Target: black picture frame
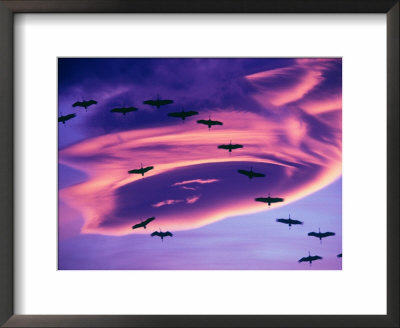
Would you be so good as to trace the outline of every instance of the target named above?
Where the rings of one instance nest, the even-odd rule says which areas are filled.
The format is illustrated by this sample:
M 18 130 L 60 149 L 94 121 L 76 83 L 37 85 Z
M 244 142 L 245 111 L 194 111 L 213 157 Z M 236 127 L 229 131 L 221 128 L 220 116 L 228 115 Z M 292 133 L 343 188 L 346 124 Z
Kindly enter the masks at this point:
M 0 308 L 0 325 L 7 327 L 157 327 L 165 326 L 184 327 L 237 327 L 241 326 L 248 327 L 399 327 L 399 148 L 399 7 L 399 0 L 202 0 L 51 0 L 0 0 L 0 107 L 1 111 L 0 128 Z M 128 13 L 136 13 L 385 13 L 387 18 L 387 315 L 261 315 L 242 316 L 214 315 L 210 316 L 202 315 L 116 315 L 14 315 L 14 307 L 13 287 L 14 281 L 13 259 L 14 169 L 13 156 L 14 152 L 13 85 L 13 19 L 15 13 Z

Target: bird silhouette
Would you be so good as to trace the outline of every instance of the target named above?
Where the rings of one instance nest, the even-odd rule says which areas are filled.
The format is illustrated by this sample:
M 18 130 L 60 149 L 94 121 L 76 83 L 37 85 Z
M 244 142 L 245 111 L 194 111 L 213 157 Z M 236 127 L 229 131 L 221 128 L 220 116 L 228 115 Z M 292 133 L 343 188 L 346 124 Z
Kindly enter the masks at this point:
M 276 219 L 276 221 L 281 223 L 288 224 L 289 228 L 289 230 L 292 225 L 302 225 L 303 223 L 302 221 L 296 220 L 291 219 L 290 215 L 289 213 L 289 217 L 288 219 L 280 218 Z
M 125 117 L 126 113 L 131 112 L 139 110 L 138 109 L 134 107 L 123 107 L 119 108 L 113 108 L 110 112 L 118 113 L 122 113 Z
M 84 107 L 87 112 L 87 108 L 92 105 L 97 104 L 97 101 L 93 100 L 88 100 L 90 101 L 80 101 L 82 102 L 78 101 L 76 102 L 71 106 L 76 107 Z
M 232 144 L 232 141 L 230 141 L 230 144 L 226 145 L 227 144 L 219 145 L 218 148 L 221 149 L 228 149 L 229 152 L 232 152 L 233 149 L 243 148 L 243 145 L 237 144 Z
M 254 177 L 265 177 L 265 174 L 259 173 L 253 171 L 251 167 L 251 170 L 249 171 L 240 169 L 239 168 L 238 173 L 248 176 L 249 179 L 252 179 Z
M 191 116 L 196 115 L 199 113 L 195 111 L 186 111 L 182 110 L 181 112 L 174 112 L 168 113 L 168 116 L 171 117 L 182 118 L 180 119 L 185 120 L 187 116 L 188 117 Z
M 320 229 L 319 227 L 319 231 L 318 233 L 316 232 L 312 232 L 308 233 L 308 236 L 312 236 L 316 237 L 320 239 L 320 243 L 322 243 L 322 238 L 325 238 L 330 236 L 334 236 L 336 234 L 333 232 L 328 232 L 322 233 L 321 234 Z
M 271 203 L 283 202 L 285 200 L 282 198 L 274 198 L 270 197 L 270 195 L 267 196 L 269 197 L 263 198 L 264 197 L 255 198 L 255 201 L 267 203 L 270 208 Z
M 66 121 L 71 119 L 77 116 L 75 115 L 77 114 L 70 114 L 63 116 L 62 114 L 59 118 L 58 116 L 58 122 L 62 122 L 65 126 L 65 123 Z
M 219 121 L 213 120 L 211 120 L 211 116 L 210 115 L 208 120 L 197 120 L 198 125 L 199 124 L 202 124 L 207 125 L 210 130 L 211 126 L 218 125 L 223 125 L 223 123 Z
M 147 105 L 154 106 L 158 109 L 162 106 L 170 104 L 174 103 L 173 102 L 173 100 L 169 100 L 165 99 L 163 100 L 158 97 L 160 96 L 157 96 L 157 99 L 153 100 L 147 100 L 142 103 Z
M 167 236 L 173 237 L 172 236 L 174 235 L 172 233 L 168 231 L 164 232 L 161 231 L 161 228 L 159 232 L 158 231 L 154 231 L 151 235 L 152 237 L 155 236 L 159 236 L 163 242 L 163 238 Z
M 140 175 L 144 176 L 144 172 L 145 173 L 155 168 L 152 166 L 150 166 L 143 168 L 143 166 L 141 162 L 141 167 L 140 169 L 136 169 L 130 170 L 127 172 L 130 174 L 142 174 Z
M 321 260 L 323 258 L 317 255 L 311 256 L 310 254 L 310 250 L 309 252 L 309 256 L 305 257 L 303 257 L 298 261 L 299 263 L 304 262 L 309 262 L 311 267 L 312 262 L 317 260 Z
M 154 220 L 155 220 L 155 217 L 151 217 L 145 220 L 140 222 L 141 223 L 135 224 L 133 227 L 132 225 L 132 229 L 135 229 L 143 227 L 145 229 L 148 224 Z

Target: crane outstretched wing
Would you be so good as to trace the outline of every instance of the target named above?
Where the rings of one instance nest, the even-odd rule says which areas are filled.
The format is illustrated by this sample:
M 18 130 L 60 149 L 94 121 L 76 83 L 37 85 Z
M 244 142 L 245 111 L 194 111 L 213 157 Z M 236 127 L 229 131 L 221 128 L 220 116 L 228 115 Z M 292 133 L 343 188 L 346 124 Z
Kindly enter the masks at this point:
M 196 111 L 187 111 L 189 112 L 184 112 L 185 116 L 191 116 L 196 115 L 199 113 Z
M 168 236 L 172 237 L 173 235 L 171 232 L 167 231 L 164 233 L 164 236 Z
M 77 114 L 71 113 L 73 114 L 67 114 L 69 115 L 62 116 L 58 118 L 58 122 L 69 120 L 77 116 L 75 115 Z
M 297 225 L 301 225 L 304 223 L 301 221 L 297 220 L 293 220 L 292 219 L 291 224 Z
M 311 259 L 313 261 L 322 259 L 323 258 L 317 255 L 314 256 L 311 256 L 310 260 Z
M 150 218 L 149 218 L 144 221 L 143 222 L 144 225 L 146 225 L 153 221 L 155 218 L 156 217 L 152 217 Z
M 253 177 L 265 177 L 265 174 L 254 172 L 253 173 Z
M 75 107 L 79 106 L 83 107 L 84 106 L 83 102 L 78 101 L 76 102 L 71 106 Z
M 146 167 L 140 170 L 144 173 L 147 172 L 155 168 L 152 166 L 148 166 L 150 167 Z
M 243 148 L 243 145 L 237 144 L 233 144 L 235 145 L 230 145 L 230 148 L 233 149 Z
M 219 145 L 218 148 L 221 149 L 230 149 L 230 145 Z
M 122 108 L 115 108 L 110 111 L 110 112 L 125 113 L 126 113 L 138 110 L 137 108 L 133 107 L 124 107 Z
M 299 264 L 301 262 L 306 262 L 310 260 L 310 257 L 303 257 L 299 260 L 298 259 Z
M 163 105 L 172 104 L 173 102 L 173 100 L 170 100 L 166 99 L 164 100 L 160 100 L 158 101 L 159 105 Z
M 282 202 L 285 200 L 282 198 L 270 198 L 270 202 Z
M 211 121 L 211 124 L 214 125 L 223 125 L 223 123 L 219 121 Z
M 156 106 L 157 105 L 157 101 L 151 100 L 147 100 L 142 103 L 144 104 L 151 105 L 152 106 Z
M 124 113 L 125 112 L 124 108 L 113 108 L 113 109 L 109 111 L 111 112 Z
M 317 237 L 319 238 L 319 234 L 315 232 L 312 232 L 308 233 L 308 236 L 312 236 Z
M 326 237 L 333 236 L 336 234 L 332 232 L 324 232 L 326 233 L 321 233 L 321 237 Z
M 134 170 L 129 170 L 128 173 L 133 174 L 141 174 L 142 173 L 142 169 L 132 169 Z
M 160 236 L 161 238 L 161 236 L 160 232 L 156 231 L 155 231 L 151 234 L 152 238 L 154 236 Z
M 202 124 L 209 125 L 210 122 L 206 120 L 197 120 L 197 123 Z
M 134 229 L 138 228 L 143 227 L 143 224 L 144 222 L 136 224 L 133 226 L 132 225 L 132 229 Z
M 86 105 L 89 106 L 95 104 L 97 104 L 97 101 L 93 100 L 90 100 L 86 102 Z
M 290 223 L 288 219 L 280 218 L 278 219 L 276 219 L 276 221 L 281 223 L 288 224 Z
M 268 198 L 255 198 L 255 201 L 268 203 Z
M 238 173 L 248 176 L 250 176 L 250 171 L 246 171 L 246 170 L 239 169 L 238 172 Z

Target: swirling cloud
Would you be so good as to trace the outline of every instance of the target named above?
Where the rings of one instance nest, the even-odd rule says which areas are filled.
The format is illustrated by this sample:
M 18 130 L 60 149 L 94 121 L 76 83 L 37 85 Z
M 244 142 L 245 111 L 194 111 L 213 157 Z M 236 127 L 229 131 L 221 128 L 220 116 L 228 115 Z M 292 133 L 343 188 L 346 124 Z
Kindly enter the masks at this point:
M 335 138 L 329 141 L 315 139 L 308 134 L 309 129 L 306 122 L 284 117 L 280 120 L 275 120 L 251 113 L 223 111 L 217 117 L 224 122 L 224 129 L 209 131 L 191 121 L 177 126 L 135 130 L 93 138 L 61 150 L 59 154 L 60 162 L 73 168 L 84 171 L 90 178 L 83 183 L 60 190 L 60 198 L 84 214 L 85 222 L 82 232 L 120 235 L 130 233 L 131 223 L 141 217 L 156 216 L 160 227 L 177 230 L 195 228 L 230 216 L 264 210 L 266 205 L 255 202 L 253 198 L 269 194 L 285 198 L 284 205 L 315 191 L 336 179 L 341 173 L 341 155 L 340 130 L 332 132 Z M 177 191 L 175 187 L 183 182 L 197 184 L 203 196 L 195 202 L 181 202 L 168 197 L 173 194 L 178 200 L 193 199 L 192 189 Z M 251 167 L 266 174 L 265 180 L 247 181 L 235 171 L 240 168 L 249 169 Z M 143 177 L 128 174 L 128 170 L 138 166 L 141 162 L 155 167 Z M 234 150 L 230 156 L 227 150 L 218 149 L 217 144 L 228 143 L 231 139 L 244 145 L 243 149 Z M 287 125 L 287 120 L 294 120 Z M 304 130 L 299 127 L 305 125 Z

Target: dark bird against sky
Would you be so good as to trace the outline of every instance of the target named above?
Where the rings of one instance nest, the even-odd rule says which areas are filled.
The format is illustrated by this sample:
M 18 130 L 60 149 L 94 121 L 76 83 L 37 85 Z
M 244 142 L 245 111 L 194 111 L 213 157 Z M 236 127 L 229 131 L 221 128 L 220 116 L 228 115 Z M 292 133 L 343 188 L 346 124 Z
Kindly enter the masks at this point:
M 288 219 L 280 218 L 276 219 L 276 221 L 281 223 L 288 224 L 289 228 L 289 230 L 292 225 L 302 225 L 303 223 L 303 222 L 298 220 L 294 220 L 290 218 L 290 214 L 289 213 L 289 217 Z
M 248 176 L 249 179 L 252 179 L 254 177 L 265 177 L 265 174 L 259 173 L 253 171 L 251 167 L 251 170 L 249 171 L 240 169 L 239 168 L 238 173 Z
M 312 236 L 316 237 L 320 239 L 321 242 L 323 237 L 324 238 L 331 236 L 333 236 L 336 234 L 333 232 L 329 232 L 321 233 L 319 228 L 319 232 L 318 233 L 316 232 L 312 232 L 308 233 L 308 236 Z
M 126 115 L 126 113 L 134 111 L 137 111 L 138 109 L 134 107 L 122 107 L 120 108 L 114 108 L 110 111 L 112 112 L 119 113 L 123 113 L 121 114 Z
M 210 130 L 211 126 L 218 125 L 223 125 L 223 123 L 219 121 L 213 120 L 212 121 L 210 117 L 209 118 L 208 120 L 197 120 L 197 123 L 207 125 Z
M 265 198 L 261 197 L 257 198 L 255 198 L 255 201 L 267 203 L 269 207 L 271 204 L 272 203 L 282 202 L 285 200 L 282 198 L 272 198 L 269 196 Z
M 159 109 L 161 105 L 162 106 L 170 104 L 174 103 L 173 102 L 173 100 L 166 100 L 168 99 L 163 100 L 158 97 L 154 100 L 147 100 L 142 103 L 145 104 L 157 107 L 157 109 Z
M 143 166 L 141 163 L 141 168 L 139 169 L 133 169 L 127 172 L 130 174 L 142 174 L 140 175 L 144 176 L 144 172 L 145 173 L 155 168 L 152 166 L 150 166 L 143 168 Z
M 62 122 L 64 125 L 66 121 L 71 119 L 77 116 L 75 115 L 77 114 L 69 114 L 64 116 L 62 115 L 58 118 L 58 122 Z
M 145 220 L 140 222 L 141 223 L 135 224 L 133 227 L 132 225 L 132 229 L 135 229 L 143 227 L 145 229 L 148 224 L 154 220 L 155 220 L 155 217 L 151 217 Z
M 168 113 L 168 116 L 172 117 L 181 118 L 183 120 L 185 120 L 187 116 L 188 117 L 199 114 L 195 111 L 186 111 L 182 110 L 181 112 L 174 112 Z
M 172 233 L 168 231 L 164 232 L 163 233 L 160 229 L 159 233 L 158 231 L 154 231 L 151 235 L 152 237 L 155 236 L 159 236 L 162 241 L 164 237 L 168 236 L 172 237 L 173 235 Z
M 230 144 L 226 145 L 225 144 L 221 145 L 218 146 L 219 149 L 228 149 L 229 152 L 232 152 L 233 149 L 243 148 L 243 145 L 237 144 L 232 144 L 232 141 L 230 141 Z
M 320 260 L 323 258 L 317 255 L 311 256 L 309 251 L 309 256 L 305 257 L 303 257 L 298 261 L 299 263 L 304 262 L 309 262 L 310 264 L 311 265 L 313 261 Z
M 71 106 L 76 107 L 84 107 L 86 111 L 88 107 L 92 105 L 97 104 L 97 101 L 93 100 L 88 100 L 90 101 L 80 101 L 82 102 L 78 101 L 76 102 Z

